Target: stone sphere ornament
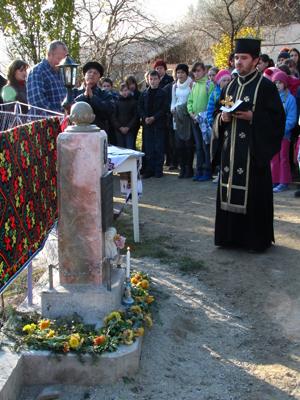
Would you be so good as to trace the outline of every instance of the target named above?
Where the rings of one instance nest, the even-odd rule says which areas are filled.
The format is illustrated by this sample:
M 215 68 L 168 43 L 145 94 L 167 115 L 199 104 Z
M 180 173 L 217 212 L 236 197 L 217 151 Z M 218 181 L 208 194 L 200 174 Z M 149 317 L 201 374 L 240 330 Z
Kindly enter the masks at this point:
M 84 102 L 78 102 L 74 104 L 73 104 L 70 111 L 70 121 L 76 125 L 89 125 L 94 121 L 95 117 L 95 115 L 92 108 L 88 103 Z

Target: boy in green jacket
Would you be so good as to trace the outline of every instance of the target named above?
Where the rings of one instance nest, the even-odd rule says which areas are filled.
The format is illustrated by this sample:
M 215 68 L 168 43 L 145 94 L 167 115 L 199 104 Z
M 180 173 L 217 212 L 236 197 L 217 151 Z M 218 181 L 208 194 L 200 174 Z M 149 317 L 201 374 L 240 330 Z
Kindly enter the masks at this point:
M 195 82 L 191 92 L 188 98 L 187 107 L 189 113 L 193 121 L 192 127 L 196 149 L 196 173 L 193 179 L 195 181 L 206 181 L 211 179 L 210 152 L 210 147 L 209 143 L 205 143 L 203 140 L 201 131 L 197 119 L 197 115 L 201 112 L 206 112 L 209 97 L 214 88 L 214 84 L 207 78 L 204 64 L 201 62 L 197 62 L 192 66 L 192 71 L 194 76 Z

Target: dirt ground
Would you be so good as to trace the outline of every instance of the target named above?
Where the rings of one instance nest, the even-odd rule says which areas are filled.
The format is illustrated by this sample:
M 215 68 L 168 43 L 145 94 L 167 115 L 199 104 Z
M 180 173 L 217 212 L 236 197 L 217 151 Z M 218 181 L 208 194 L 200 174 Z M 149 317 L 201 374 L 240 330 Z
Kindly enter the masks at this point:
M 300 399 L 300 277 L 300 200 L 295 198 L 292 190 L 275 195 L 275 225 L 276 245 L 264 254 L 252 254 L 238 250 L 227 250 L 216 248 L 213 243 L 216 186 L 212 183 L 195 183 L 190 180 L 178 180 L 176 174 L 167 173 L 163 179 L 151 178 L 144 182 L 144 192 L 140 205 L 141 235 L 146 248 L 150 246 L 156 250 L 157 258 L 135 258 L 134 267 L 148 272 L 152 276 L 155 295 L 158 301 L 154 315 L 155 325 L 145 336 L 139 373 L 132 378 L 127 378 L 113 385 L 94 387 L 58 387 L 61 391 L 61 399 L 68 400 L 92 399 L 96 400 L 273 400 Z M 42 388 L 36 387 L 24 390 L 22 400 L 33 400 Z

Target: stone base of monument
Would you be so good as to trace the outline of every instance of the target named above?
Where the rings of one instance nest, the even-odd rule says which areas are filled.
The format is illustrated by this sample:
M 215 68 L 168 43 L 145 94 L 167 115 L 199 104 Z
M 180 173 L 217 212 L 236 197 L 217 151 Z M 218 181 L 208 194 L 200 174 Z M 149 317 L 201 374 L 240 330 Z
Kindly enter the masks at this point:
M 102 322 L 103 318 L 113 310 L 120 309 L 122 299 L 124 279 L 124 270 L 113 268 L 111 276 L 111 291 L 107 290 L 106 286 L 102 285 L 98 287 L 94 285 L 85 284 L 83 285 L 68 285 L 62 286 L 58 285 L 54 285 L 54 289 L 50 290 L 43 290 L 41 294 L 41 312 L 43 317 L 53 319 L 60 317 L 66 317 L 75 313 L 79 315 L 86 324 L 98 324 Z
M 3 374 L 3 368 L 0 374 L 0 400 L 18 400 L 23 387 L 33 385 L 44 385 L 63 384 L 88 386 L 101 384 L 112 383 L 123 377 L 130 377 L 137 373 L 139 366 L 141 351 L 142 338 L 138 338 L 131 346 L 121 345 L 116 352 L 110 353 L 104 353 L 98 356 L 85 355 L 81 355 L 80 360 L 76 354 L 58 355 L 54 355 L 47 351 L 35 351 L 25 352 L 20 355 L 13 354 L 8 352 L 1 352 L 1 362 L 5 371 L 5 380 Z

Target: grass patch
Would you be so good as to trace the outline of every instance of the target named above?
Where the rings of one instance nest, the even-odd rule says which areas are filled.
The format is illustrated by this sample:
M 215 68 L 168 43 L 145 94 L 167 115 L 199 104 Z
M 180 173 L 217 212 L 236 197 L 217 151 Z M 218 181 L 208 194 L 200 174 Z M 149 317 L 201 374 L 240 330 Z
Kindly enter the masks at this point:
M 146 237 L 143 231 L 141 226 L 140 230 L 140 234 L 143 239 L 140 243 L 135 243 L 133 237 L 133 231 L 131 219 L 128 214 L 123 213 L 115 222 L 115 226 L 118 232 L 126 237 L 126 246 L 129 246 L 132 252 L 132 256 L 138 258 L 148 257 L 152 258 L 156 258 L 160 260 L 165 260 L 171 257 L 171 255 L 168 251 L 166 244 L 169 240 L 169 236 L 157 236 L 152 238 Z
M 190 258 L 192 257 L 185 256 L 180 258 L 177 261 L 178 266 L 180 271 L 187 273 L 192 273 L 197 272 L 205 268 L 205 264 L 203 260 L 197 260 Z
M 181 256 L 175 251 L 179 249 L 172 242 L 168 236 L 158 236 L 150 238 L 144 233 L 141 226 L 141 237 L 144 239 L 139 243 L 135 243 L 133 239 L 133 234 L 131 218 L 129 215 L 124 213 L 116 222 L 115 226 L 118 232 L 126 237 L 126 246 L 130 246 L 132 253 L 132 257 L 141 258 L 145 257 L 154 258 L 164 263 L 168 263 L 176 265 L 181 272 L 188 273 L 195 273 L 206 268 L 204 260 L 196 260 L 188 256 Z

